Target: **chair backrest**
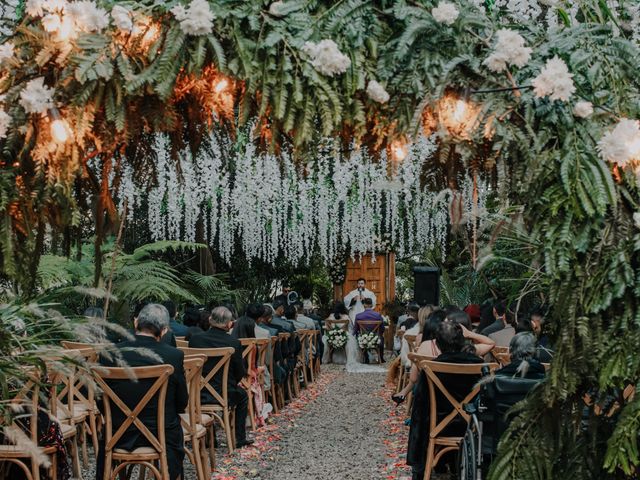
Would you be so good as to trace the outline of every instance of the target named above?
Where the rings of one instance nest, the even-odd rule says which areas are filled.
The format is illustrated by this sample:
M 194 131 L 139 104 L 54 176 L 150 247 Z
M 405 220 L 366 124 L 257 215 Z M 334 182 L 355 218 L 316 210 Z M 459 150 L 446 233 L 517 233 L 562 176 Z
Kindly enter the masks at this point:
M 247 364 L 248 370 L 254 370 L 256 366 L 257 350 L 257 346 L 256 339 L 252 338 L 243 338 L 239 339 L 241 344 L 243 348 L 242 355 L 243 360 L 245 360 Z
M 510 348 L 507 346 L 494 346 L 493 350 L 492 348 L 492 353 L 507 354 L 511 353 L 510 352 Z
M 325 330 L 331 330 L 334 326 L 338 326 L 340 328 L 346 331 L 348 330 L 349 320 L 347 319 L 328 319 L 326 320 L 325 321 Z
M 190 346 L 189 345 L 189 341 L 188 340 L 184 340 L 184 337 L 181 338 L 183 339 L 179 339 L 177 336 L 176 338 L 176 344 L 177 348 L 186 347 Z
M 381 328 L 383 327 L 383 323 L 378 321 L 372 320 L 357 320 L 356 323 L 358 327 L 358 331 L 362 333 L 363 332 L 374 332 L 380 334 L 381 332 Z
M 206 390 L 222 407 L 228 407 L 228 382 L 230 362 L 232 356 L 235 351 L 233 347 L 225 347 L 221 348 L 181 348 L 185 355 L 205 355 L 208 360 L 212 360 L 214 363 L 211 370 L 204 376 L 204 370 L 200 380 L 200 391 Z M 214 377 L 219 371 L 222 371 L 222 380 L 221 384 L 222 392 L 217 392 L 211 383 Z
M 38 445 L 38 410 L 40 395 L 40 391 L 42 376 L 39 370 L 31 367 L 28 371 L 25 382 L 20 386 L 15 395 L 11 400 L 12 405 L 28 410 L 26 414 L 21 414 L 21 418 L 29 417 L 29 428 L 28 437 L 32 444 Z M 24 435 L 24 428 L 19 426 L 12 422 L 7 428 L 9 431 L 4 433 L 14 433 L 18 436 Z
M 435 438 L 454 420 L 459 416 L 467 422 L 469 421 L 470 417 L 464 410 L 463 405 L 470 402 L 478 393 L 481 387 L 477 384 L 471 388 L 464 398 L 460 399 L 456 398 L 443 383 L 439 375 L 445 374 L 452 375 L 462 375 L 480 378 L 483 367 L 488 367 L 492 371 L 497 368 L 497 364 L 467 364 L 447 363 L 428 360 L 420 360 L 418 363 L 419 368 L 426 373 L 429 391 L 430 415 L 430 437 Z M 447 400 L 450 405 L 451 411 L 440 420 L 437 412 L 442 409 L 443 405 L 438 405 L 438 398 L 437 391 Z
M 151 366 L 126 368 L 118 367 L 102 367 L 94 369 L 96 380 L 102 391 L 103 411 L 105 422 L 104 430 L 105 448 L 106 452 L 112 451 L 129 427 L 133 426 L 142 434 L 155 450 L 162 455 L 166 452 L 165 429 L 165 402 L 169 376 L 174 372 L 173 365 L 155 365 Z M 138 381 L 147 379 L 154 381 L 141 399 L 131 408 L 112 390 L 113 382 L 132 382 L 132 374 Z M 153 398 L 157 400 L 156 419 L 157 435 L 153 434 L 145 424 L 138 418 L 140 414 Z M 118 408 L 124 415 L 124 422 L 113 433 L 113 413 L 112 408 Z
M 188 423 L 182 420 L 183 427 L 190 431 L 193 436 L 197 429 L 197 424 L 200 420 L 201 416 L 200 385 L 202 375 L 202 371 L 204 364 L 207 359 L 207 355 L 197 354 L 195 355 L 186 355 L 184 359 L 184 369 L 186 382 L 189 395 L 189 400 L 187 410 L 189 421 Z
M 63 418 L 72 418 L 75 411 L 74 405 L 81 404 L 88 408 L 95 408 L 95 389 L 93 381 L 88 374 L 83 374 L 80 366 L 84 365 L 86 372 L 97 359 L 97 351 L 92 348 L 82 348 L 80 349 L 66 349 L 59 357 L 48 363 L 49 379 L 50 388 L 49 393 L 50 409 L 53 416 Z
M 508 352 L 502 352 L 492 351 L 493 356 L 497 361 L 500 365 L 505 366 L 509 364 L 510 362 L 510 353 Z
M 410 352 L 415 352 L 417 348 L 416 347 L 416 340 L 417 336 L 415 335 L 411 335 L 405 334 L 404 336 L 404 340 L 408 343 Z

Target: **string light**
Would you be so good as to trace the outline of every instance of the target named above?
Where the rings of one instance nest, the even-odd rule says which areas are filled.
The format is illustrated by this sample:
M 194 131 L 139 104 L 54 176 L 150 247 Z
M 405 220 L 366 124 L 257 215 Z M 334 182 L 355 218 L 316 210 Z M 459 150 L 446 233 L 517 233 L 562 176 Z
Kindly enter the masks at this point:
M 440 122 L 451 136 L 467 140 L 470 139 L 472 131 L 476 125 L 481 108 L 465 98 L 461 98 L 456 95 L 449 94 L 440 100 L 438 107 L 438 117 Z
M 223 78 L 224 79 L 219 80 L 215 86 L 214 91 L 219 94 L 221 93 L 228 87 L 229 83 L 227 79 Z
M 408 144 L 404 141 L 398 140 L 394 140 L 391 145 L 391 151 L 392 157 L 395 162 L 401 162 L 407 157 L 408 153 Z
M 70 129 L 68 124 L 66 120 L 62 119 L 58 110 L 54 108 L 49 111 L 49 114 L 51 118 L 50 130 L 51 136 L 54 141 L 59 144 L 67 143 L 70 137 Z

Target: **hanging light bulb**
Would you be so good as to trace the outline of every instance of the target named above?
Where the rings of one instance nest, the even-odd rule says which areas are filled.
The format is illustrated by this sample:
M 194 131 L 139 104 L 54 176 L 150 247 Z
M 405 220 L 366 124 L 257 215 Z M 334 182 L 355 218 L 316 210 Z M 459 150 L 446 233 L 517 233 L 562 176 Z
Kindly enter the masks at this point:
M 391 145 L 391 151 L 392 157 L 395 162 L 401 162 L 407 157 L 408 153 L 408 144 L 404 141 L 398 140 L 394 140 Z
M 68 124 L 66 120 L 62 119 L 58 110 L 56 109 L 50 109 L 50 115 L 51 119 L 50 130 L 51 136 L 54 141 L 59 144 L 67 143 L 70 137 L 70 129 Z
M 228 80 L 225 78 L 223 78 L 217 82 L 214 88 L 215 93 L 221 94 L 219 93 L 221 93 L 226 89 L 229 84 Z
M 473 130 L 476 125 L 480 111 L 480 107 L 470 102 L 466 98 L 462 98 L 455 95 L 449 94 L 440 100 L 438 107 L 438 114 L 439 120 L 444 126 L 450 135 L 464 139 L 469 139 Z

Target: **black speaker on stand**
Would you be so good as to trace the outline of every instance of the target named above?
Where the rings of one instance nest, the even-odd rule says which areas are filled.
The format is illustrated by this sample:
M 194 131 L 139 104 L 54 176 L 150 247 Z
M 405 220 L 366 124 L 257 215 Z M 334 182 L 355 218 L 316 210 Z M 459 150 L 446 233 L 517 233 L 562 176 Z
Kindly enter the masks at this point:
M 436 267 L 424 266 L 413 266 L 414 280 L 414 299 L 419 305 L 423 306 L 428 304 L 439 305 L 440 283 L 440 269 Z

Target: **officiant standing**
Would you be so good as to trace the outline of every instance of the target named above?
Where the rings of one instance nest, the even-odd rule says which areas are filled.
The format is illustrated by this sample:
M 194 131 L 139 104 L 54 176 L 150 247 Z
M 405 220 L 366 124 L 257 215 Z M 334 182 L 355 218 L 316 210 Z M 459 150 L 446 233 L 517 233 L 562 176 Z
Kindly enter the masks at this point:
M 366 288 L 366 280 L 360 277 L 357 281 L 357 288 L 355 289 L 345 296 L 344 301 L 345 305 L 348 309 L 351 326 L 351 332 L 355 325 L 355 316 L 364 311 L 363 300 L 368 297 L 372 302 L 372 308 L 375 308 L 376 304 L 376 295 L 371 291 Z

